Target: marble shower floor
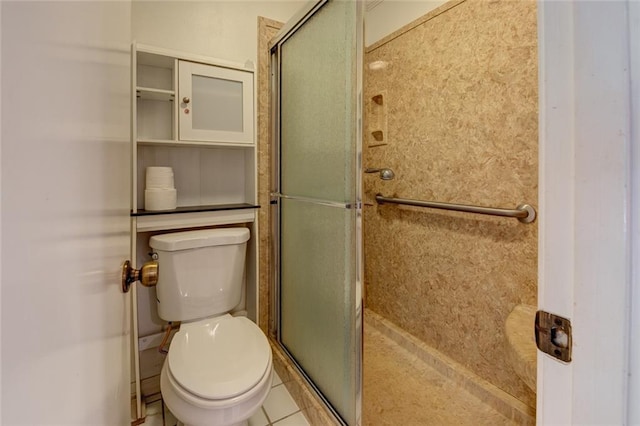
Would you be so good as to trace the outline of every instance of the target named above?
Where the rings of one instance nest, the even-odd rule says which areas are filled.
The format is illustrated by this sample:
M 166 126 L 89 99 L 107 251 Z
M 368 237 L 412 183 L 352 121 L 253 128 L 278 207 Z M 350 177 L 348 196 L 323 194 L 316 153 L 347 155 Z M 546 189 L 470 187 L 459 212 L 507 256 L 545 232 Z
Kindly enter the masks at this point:
M 516 425 L 514 423 L 446 377 L 370 326 L 365 324 L 364 334 L 363 389 L 363 425 L 370 426 L 397 425 L 410 426 L 435 425 L 439 426 L 452 425 L 460 426 L 499 425 Z

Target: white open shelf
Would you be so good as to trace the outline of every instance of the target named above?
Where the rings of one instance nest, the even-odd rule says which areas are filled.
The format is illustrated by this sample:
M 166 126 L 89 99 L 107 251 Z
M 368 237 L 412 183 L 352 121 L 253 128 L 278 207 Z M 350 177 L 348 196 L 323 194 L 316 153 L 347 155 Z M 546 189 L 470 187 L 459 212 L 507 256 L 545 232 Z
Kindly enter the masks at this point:
M 138 138 L 137 141 L 138 145 L 145 146 L 163 146 L 186 147 L 190 146 L 195 147 L 220 147 L 244 149 L 251 149 L 255 148 L 255 145 L 250 145 L 245 143 L 225 142 L 195 141 L 178 140 L 168 139 Z
M 199 212 L 175 214 L 170 213 L 145 216 L 138 216 L 136 222 L 136 232 L 143 232 L 193 228 L 211 226 L 224 225 L 255 222 L 256 208 L 249 208 L 240 210 L 228 210 L 205 212 Z
M 149 100 L 162 101 L 173 101 L 175 97 L 175 91 L 162 89 L 153 88 L 137 86 L 136 89 L 137 97 L 141 99 Z

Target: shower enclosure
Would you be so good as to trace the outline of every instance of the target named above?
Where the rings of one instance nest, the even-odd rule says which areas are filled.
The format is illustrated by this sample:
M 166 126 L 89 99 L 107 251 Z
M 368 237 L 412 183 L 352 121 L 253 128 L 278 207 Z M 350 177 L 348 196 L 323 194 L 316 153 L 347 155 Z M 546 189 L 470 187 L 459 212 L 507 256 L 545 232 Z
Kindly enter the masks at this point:
M 275 326 L 278 342 L 311 385 L 344 423 L 354 425 L 360 423 L 362 322 L 361 315 L 362 240 L 361 233 L 361 166 L 362 8 L 361 2 L 333 1 L 323 0 L 308 7 L 286 25 L 271 43 L 272 67 L 274 173 L 271 194 L 275 276 Z

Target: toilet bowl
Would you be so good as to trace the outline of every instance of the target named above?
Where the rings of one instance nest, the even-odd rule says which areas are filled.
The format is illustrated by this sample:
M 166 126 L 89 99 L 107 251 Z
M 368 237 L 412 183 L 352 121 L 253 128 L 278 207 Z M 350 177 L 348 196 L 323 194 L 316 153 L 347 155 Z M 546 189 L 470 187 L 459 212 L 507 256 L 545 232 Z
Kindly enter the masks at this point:
M 272 354 L 268 340 L 259 327 L 245 316 L 234 317 L 228 313 L 240 302 L 243 279 L 246 242 L 250 236 L 247 228 L 227 228 L 183 232 L 152 236 L 150 246 L 158 254 L 159 275 L 156 289 L 159 316 L 168 321 L 181 321 L 180 329 L 173 337 L 161 373 L 161 394 L 166 405 L 181 423 L 187 426 L 234 426 L 247 425 L 250 417 L 259 409 L 270 391 L 272 375 Z
M 187 426 L 215 426 L 247 425 L 246 421 L 262 404 L 266 398 L 271 387 L 272 367 L 272 357 L 268 341 L 260 329 L 251 321 L 243 317 L 233 317 L 227 314 L 220 317 L 206 319 L 182 325 L 180 331 L 174 336 L 168 355 L 161 372 L 161 391 L 164 400 L 171 412 Z

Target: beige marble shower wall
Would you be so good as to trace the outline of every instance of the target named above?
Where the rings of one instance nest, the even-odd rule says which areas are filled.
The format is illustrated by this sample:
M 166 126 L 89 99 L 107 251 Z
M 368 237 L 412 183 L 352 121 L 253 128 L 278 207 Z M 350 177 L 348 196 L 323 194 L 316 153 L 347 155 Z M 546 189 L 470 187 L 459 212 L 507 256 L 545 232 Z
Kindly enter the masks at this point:
M 272 337 L 272 331 L 269 326 L 272 315 L 272 296 L 270 282 L 270 276 L 272 272 L 270 266 L 271 246 L 270 201 L 271 157 L 270 116 L 269 73 L 269 41 L 275 37 L 283 23 L 262 17 L 258 17 L 258 59 L 257 82 L 257 118 L 258 128 L 257 135 L 258 157 L 258 202 L 261 207 L 258 213 L 259 231 L 259 313 L 258 324 L 265 334 Z
M 447 4 L 368 48 L 365 57 L 365 167 L 390 167 L 397 173 L 394 181 L 382 181 L 374 174 L 365 174 L 365 224 L 365 302 L 367 307 L 530 406 L 535 406 L 535 397 L 506 362 L 504 324 L 510 311 L 519 303 L 536 304 L 537 287 L 537 224 L 524 224 L 512 219 L 391 205 L 377 206 L 373 198 L 377 192 L 388 196 L 507 208 L 526 202 L 537 208 L 537 84 L 536 1 L 505 1 L 457 0 Z M 373 103 L 372 97 L 383 94 L 383 106 Z M 384 130 L 381 142 L 371 135 L 376 130 Z M 380 60 L 378 70 L 367 66 Z

